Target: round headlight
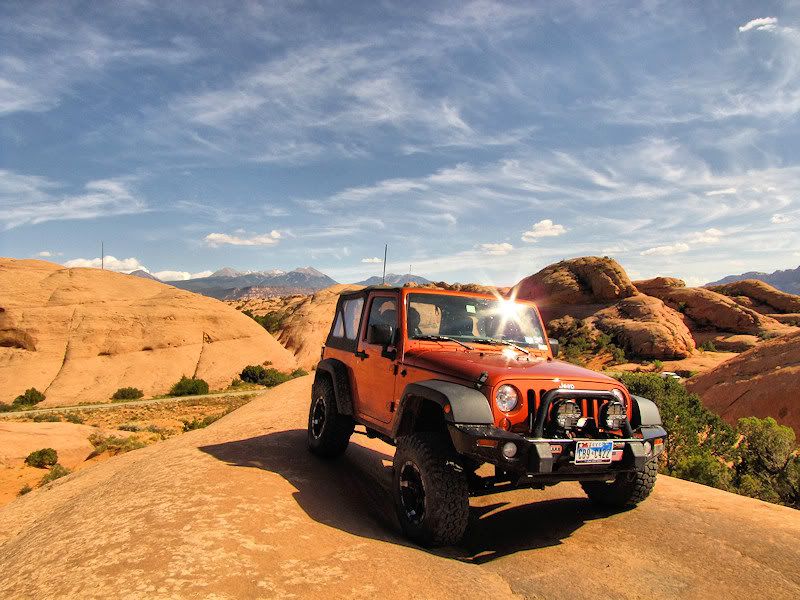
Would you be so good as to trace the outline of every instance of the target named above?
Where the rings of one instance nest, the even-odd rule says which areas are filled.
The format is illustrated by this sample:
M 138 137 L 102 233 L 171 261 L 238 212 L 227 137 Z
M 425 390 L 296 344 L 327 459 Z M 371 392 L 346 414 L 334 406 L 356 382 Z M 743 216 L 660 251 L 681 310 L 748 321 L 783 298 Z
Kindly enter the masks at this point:
M 608 428 L 613 430 L 620 429 L 628 417 L 624 405 L 620 402 L 611 402 L 606 405 L 604 415 L 604 420 L 605 424 Z
M 576 402 L 570 400 L 566 400 L 559 403 L 556 410 L 556 420 L 559 426 L 564 429 L 568 429 L 574 427 L 582 417 L 581 410 Z
M 497 407 L 504 412 L 510 412 L 517 406 L 519 399 L 519 395 L 516 389 L 510 385 L 502 385 L 497 390 L 495 400 Z

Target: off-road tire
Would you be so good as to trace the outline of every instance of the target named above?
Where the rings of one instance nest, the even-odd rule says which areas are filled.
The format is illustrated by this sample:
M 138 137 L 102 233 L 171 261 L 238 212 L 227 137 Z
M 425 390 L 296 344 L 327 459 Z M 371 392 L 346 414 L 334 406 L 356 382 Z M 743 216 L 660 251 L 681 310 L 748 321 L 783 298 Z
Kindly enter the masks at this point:
M 312 388 L 311 402 L 308 421 L 308 447 L 311 452 L 318 456 L 326 458 L 333 458 L 339 456 L 345 452 L 354 429 L 354 422 L 351 417 L 339 414 L 334 392 L 333 383 L 329 377 L 323 375 L 316 378 Z
M 393 493 L 398 518 L 405 534 L 412 540 L 425 547 L 445 546 L 458 543 L 462 539 L 468 523 L 469 509 L 467 478 L 447 434 L 426 432 L 400 437 L 394 458 Z M 421 518 L 414 519 L 409 514 L 403 498 L 404 489 L 400 482 L 405 480 L 404 472 L 415 470 L 422 482 L 424 505 Z
M 657 461 L 651 459 L 642 470 L 633 472 L 619 474 L 613 482 L 580 482 L 590 500 L 596 504 L 605 508 L 620 509 L 636 505 L 649 496 L 655 484 L 657 473 Z

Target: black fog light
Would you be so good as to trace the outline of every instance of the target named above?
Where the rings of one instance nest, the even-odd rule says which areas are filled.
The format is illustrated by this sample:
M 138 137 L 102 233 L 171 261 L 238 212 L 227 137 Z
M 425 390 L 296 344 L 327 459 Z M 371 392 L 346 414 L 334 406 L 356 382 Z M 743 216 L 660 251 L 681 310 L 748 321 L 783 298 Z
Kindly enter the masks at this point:
M 559 426 L 564 429 L 570 429 L 576 426 L 582 415 L 581 411 L 577 403 L 571 400 L 566 400 L 559 403 L 556 409 L 556 421 Z
M 620 429 L 627 420 L 627 413 L 624 405 L 619 402 L 610 402 L 604 406 L 602 421 L 608 429 L 615 430 Z

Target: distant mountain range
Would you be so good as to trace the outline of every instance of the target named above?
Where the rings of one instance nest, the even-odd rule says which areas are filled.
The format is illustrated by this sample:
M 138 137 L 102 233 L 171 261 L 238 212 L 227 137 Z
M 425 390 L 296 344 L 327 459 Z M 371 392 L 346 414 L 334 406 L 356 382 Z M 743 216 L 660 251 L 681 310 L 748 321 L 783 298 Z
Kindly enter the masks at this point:
M 795 269 L 779 270 L 772 273 L 758 272 L 749 272 L 738 275 L 731 275 L 714 282 L 706 284 L 706 286 L 719 285 L 725 284 L 748 279 L 755 279 L 765 282 L 782 291 L 794 294 L 800 294 L 800 267 Z
M 295 294 L 307 294 L 336 284 L 337 282 L 323 273 L 311 267 L 298 268 L 288 272 L 279 270 L 242 272 L 226 266 L 207 277 L 168 282 L 175 287 L 223 300 L 237 299 L 247 297 L 285 296 Z
M 408 283 L 425 284 L 431 283 L 431 281 L 423 277 L 410 274 L 387 274 L 385 280 L 385 284 L 391 286 L 402 286 Z M 381 285 L 384 279 L 380 276 L 374 276 L 363 281 L 357 282 L 357 285 L 363 285 L 367 286 L 374 285 Z
M 152 280 L 161 282 L 161 280 L 148 272 L 140 269 L 131 272 L 128 274 L 138 277 Z

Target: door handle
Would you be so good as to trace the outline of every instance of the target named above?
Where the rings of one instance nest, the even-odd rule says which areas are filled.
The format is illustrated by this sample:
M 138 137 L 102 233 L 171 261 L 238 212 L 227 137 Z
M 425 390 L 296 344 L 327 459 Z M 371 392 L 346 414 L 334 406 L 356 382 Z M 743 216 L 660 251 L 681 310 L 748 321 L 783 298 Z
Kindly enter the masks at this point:
M 367 358 L 370 356 L 365 352 L 367 351 L 356 351 L 355 354 L 356 357 L 362 359 L 362 360 Z

